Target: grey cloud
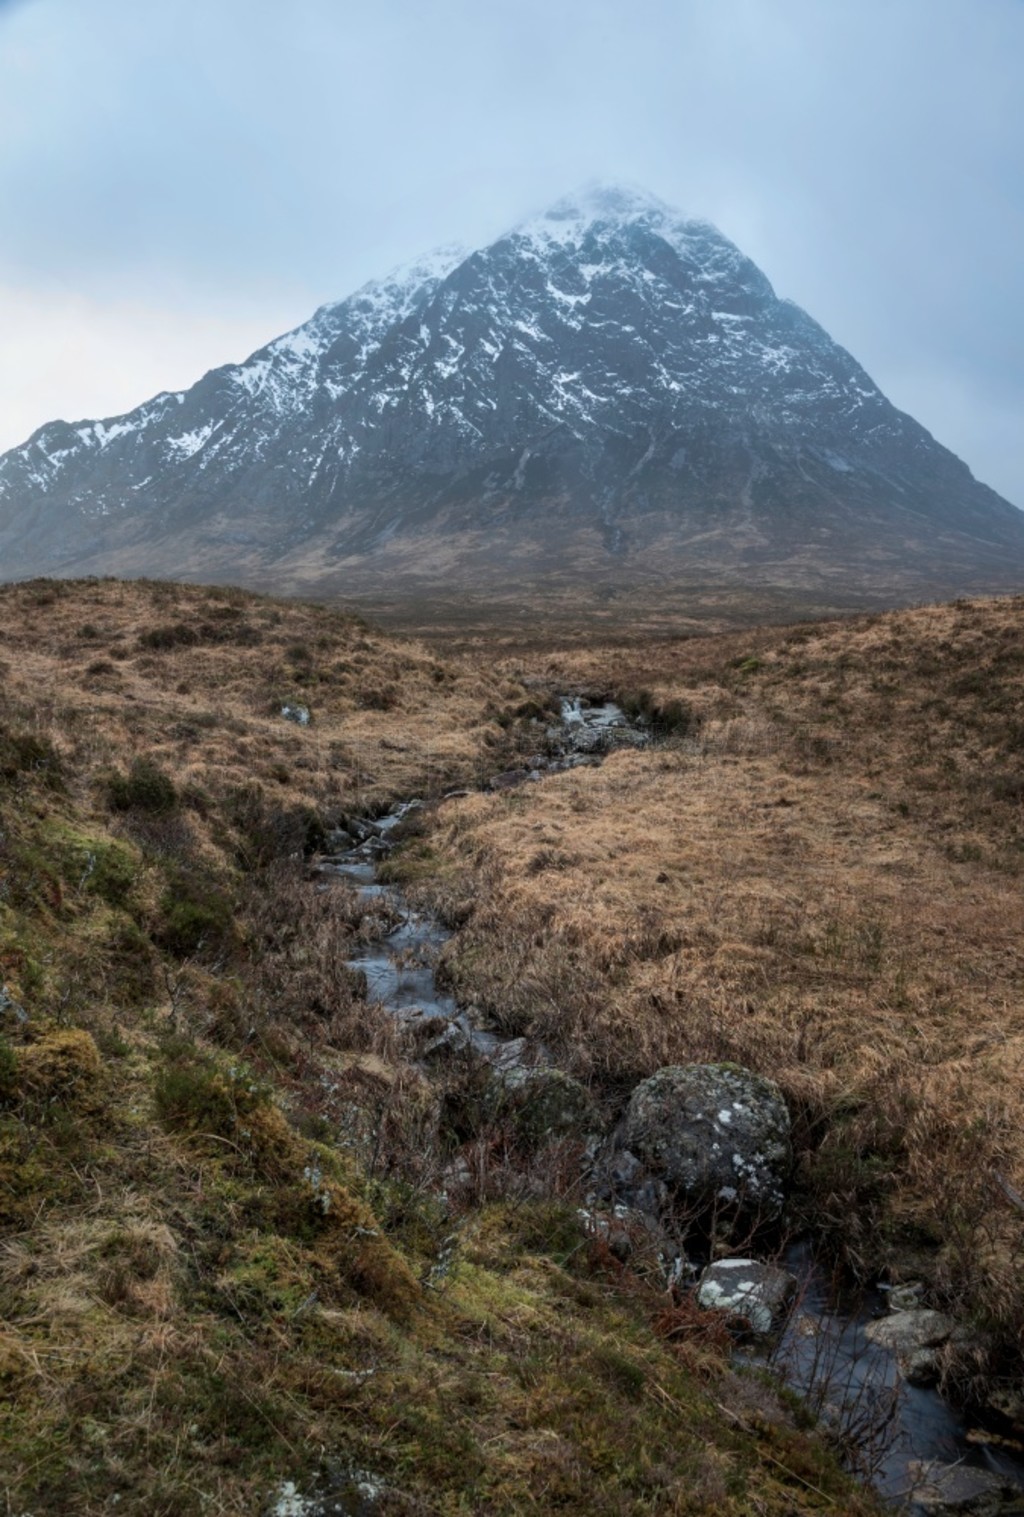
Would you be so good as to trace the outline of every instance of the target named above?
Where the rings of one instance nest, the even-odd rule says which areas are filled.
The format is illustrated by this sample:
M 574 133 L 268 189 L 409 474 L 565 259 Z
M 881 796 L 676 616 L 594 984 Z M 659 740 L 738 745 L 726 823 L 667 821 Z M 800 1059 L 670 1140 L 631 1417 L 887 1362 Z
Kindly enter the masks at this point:
M 134 7 L 125 0 L 37 0 L 0 10 L 0 272 L 15 282 L 45 278 L 110 299 L 142 293 L 171 307 L 251 300 L 261 289 L 305 312 L 438 241 L 479 243 L 591 176 L 627 178 L 716 223 L 860 359 L 881 385 L 997 488 L 1024 504 L 1024 466 L 1014 439 L 1024 337 L 1019 265 L 1024 229 L 1024 114 L 1020 105 L 1024 7 L 1015 0 L 637 0 L 627 9 L 617 0 L 446 0 L 369 3 L 171 0 L 160 7 Z

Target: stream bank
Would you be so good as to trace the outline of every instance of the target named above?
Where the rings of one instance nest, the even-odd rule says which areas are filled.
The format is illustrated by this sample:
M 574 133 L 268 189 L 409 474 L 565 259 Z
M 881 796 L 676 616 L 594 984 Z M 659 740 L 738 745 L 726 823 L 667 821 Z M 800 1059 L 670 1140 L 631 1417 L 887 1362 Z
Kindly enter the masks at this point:
M 738 1357 L 773 1368 L 835 1432 L 857 1468 L 887 1500 L 915 1511 L 997 1513 L 1024 1511 L 1024 1452 L 1002 1433 L 949 1404 L 932 1385 L 914 1384 L 902 1371 L 896 1350 L 872 1339 L 872 1325 L 888 1319 L 893 1302 L 883 1287 L 855 1290 L 833 1279 L 816 1260 L 811 1240 L 789 1244 L 772 1270 L 793 1277 L 797 1306 L 780 1313 L 780 1330 L 738 1349 Z M 419 1060 L 426 1071 L 454 1053 L 479 1062 L 496 1091 L 571 1079 L 553 1068 L 547 1049 L 525 1038 L 506 1039 L 479 1023 L 437 984 L 434 965 L 452 933 L 434 914 L 415 909 L 401 891 L 380 881 L 377 870 L 395 844 L 395 832 L 422 804 L 413 799 L 380 818 L 354 822 L 335 853 L 321 861 L 321 872 L 347 881 L 368 906 L 387 900 L 389 920 L 398 922 L 349 961 L 349 968 L 363 977 L 367 996 L 416 1035 Z M 615 746 L 646 746 L 650 732 L 629 724 L 617 706 L 563 701 L 560 732 L 549 736 L 548 752 L 530 757 L 524 765 L 494 775 L 487 788 L 497 791 L 540 781 L 548 774 L 598 762 Z M 711 1256 L 688 1258 L 671 1226 L 663 1228 L 670 1195 L 645 1175 L 633 1187 L 625 1180 L 617 1191 L 588 1195 L 582 1215 L 588 1225 L 614 1241 L 615 1222 L 647 1214 L 667 1243 L 662 1260 L 668 1285 L 685 1291 Z M 592 1159 L 602 1148 L 596 1140 L 590 1144 Z M 582 1103 L 576 1103 L 572 1119 L 579 1121 Z

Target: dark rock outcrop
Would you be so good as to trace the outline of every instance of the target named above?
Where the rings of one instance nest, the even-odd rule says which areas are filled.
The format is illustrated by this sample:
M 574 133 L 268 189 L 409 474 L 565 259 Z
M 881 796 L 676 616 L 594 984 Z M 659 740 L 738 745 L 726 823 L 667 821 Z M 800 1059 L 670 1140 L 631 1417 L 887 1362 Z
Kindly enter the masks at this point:
M 581 1083 L 561 1070 L 543 1065 L 514 1065 L 510 1068 L 496 1068 L 491 1075 L 484 1097 L 491 1121 L 506 1121 L 510 1123 L 519 1142 L 528 1147 L 538 1147 L 557 1138 L 575 1137 L 581 1140 L 598 1129 L 600 1122 L 592 1098 Z

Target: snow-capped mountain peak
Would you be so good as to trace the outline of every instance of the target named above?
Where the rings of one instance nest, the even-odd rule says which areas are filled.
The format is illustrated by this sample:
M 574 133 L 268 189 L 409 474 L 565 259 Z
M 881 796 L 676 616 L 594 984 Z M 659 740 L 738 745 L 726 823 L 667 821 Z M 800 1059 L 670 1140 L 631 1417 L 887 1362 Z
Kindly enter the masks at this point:
M 267 579 L 280 571 L 315 581 L 338 563 L 420 574 L 428 561 L 477 579 L 558 557 L 566 573 L 678 572 L 770 572 L 826 583 L 830 575 L 934 578 L 937 559 L 966 584 L 1024 562 L 1024 517 L 972 478 L 967 469 L 886 400 L 861 367 L 797 306 L 778 298 L 764 274 L 717 229 L 636 188 L 596 183 L 562 199 L 483 248 L 444 247 L 371 282 L 240 362 L 213 371 L 184 393 L 160 395 L 126 416 L 72 425 L 56 421 L 0 459 L 0 548 L 7 573 L 133 568 Z
M 685 225 L 687 220 L 665 202 L 637 187 L 630 187 L 593 180 L 575 192 L 563 197 L 536 215 L 510 228 L 508 234 L 545 242 L 577 243 L 588 228 L 596 224 L 622 225 L 640 223 L 656 226 L 678 221 Z

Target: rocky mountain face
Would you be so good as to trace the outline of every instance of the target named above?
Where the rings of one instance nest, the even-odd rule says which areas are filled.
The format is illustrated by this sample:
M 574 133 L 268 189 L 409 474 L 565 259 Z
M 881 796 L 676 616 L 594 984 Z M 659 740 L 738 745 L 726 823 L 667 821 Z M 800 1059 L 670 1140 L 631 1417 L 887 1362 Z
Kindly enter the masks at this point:
M 573 197 L 479 251 L 448 248 L 317 312 L 309 322 L 237 364 L 214 370 L 185 392 L 160 395 L 125 416 L 103 421 L 49 424 L 0 460 L 0 561 L 5 575 L 129 572 L 333 588 L 356 582 L 469 585 L 555 577 L 618 583 L 659 578 L 861 590 L 897 596 L 940 590 L 1017 587 L 1024 579 L 1024 514 L 974 479 L 967 467 L 888 401 L 861 367 L 719 232 L 648 197 L 608 188 Z

